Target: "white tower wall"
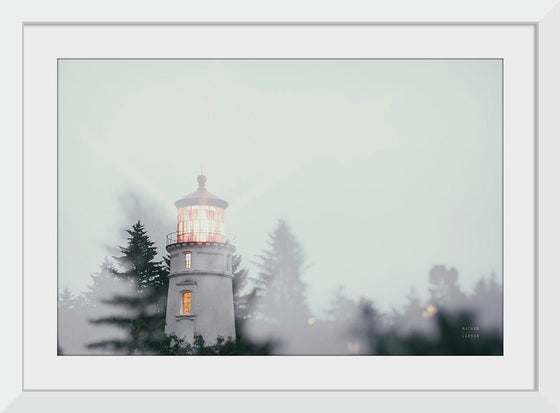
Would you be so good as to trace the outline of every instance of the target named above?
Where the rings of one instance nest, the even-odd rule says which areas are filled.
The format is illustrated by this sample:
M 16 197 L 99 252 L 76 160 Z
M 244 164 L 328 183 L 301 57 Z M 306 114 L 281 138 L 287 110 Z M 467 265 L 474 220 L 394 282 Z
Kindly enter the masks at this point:
M 232 279 L 232 248 L 229 244 L 188 242 L 168 245 L 167 249 L 171 256 L 165 332 L 169 334 L 174 334 L 192 344 L 194 333 L 200 333 L 207 344 L 214 343 L 218 336 L 235 338 Z M 183 295 L 184 291 L 190 291 L 191 307 L 189 314 L 183 314 Z M 190 253 L 190 268 L 186 268 L 186 253 Z

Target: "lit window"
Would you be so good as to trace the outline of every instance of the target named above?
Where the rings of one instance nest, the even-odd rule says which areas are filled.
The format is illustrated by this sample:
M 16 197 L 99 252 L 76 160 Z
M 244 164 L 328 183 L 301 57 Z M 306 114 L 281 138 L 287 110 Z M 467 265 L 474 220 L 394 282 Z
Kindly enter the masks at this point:
M 187 269 L 191 269 L 192 265 L 192 256 L 191 252 L 186 252 L 185 255 L 185 268 Z
M 191 311 L 191 291 L 184 291 L 182 294 L 182 301 L 181 314 L 189 314 Z

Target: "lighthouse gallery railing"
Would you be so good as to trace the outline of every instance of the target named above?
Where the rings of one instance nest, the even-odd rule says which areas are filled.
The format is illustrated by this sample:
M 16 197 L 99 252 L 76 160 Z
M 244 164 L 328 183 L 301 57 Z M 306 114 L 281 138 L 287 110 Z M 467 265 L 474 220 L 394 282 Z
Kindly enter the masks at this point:
M 234 244 L 235 240 L 235 235 L 231 233 L 221 233 L 200 231 L 192 232 L 174 232 L 167 234 L 166 239 L 166 245 L 169 245 L 186 242 L 207 243 L 209 242 Z

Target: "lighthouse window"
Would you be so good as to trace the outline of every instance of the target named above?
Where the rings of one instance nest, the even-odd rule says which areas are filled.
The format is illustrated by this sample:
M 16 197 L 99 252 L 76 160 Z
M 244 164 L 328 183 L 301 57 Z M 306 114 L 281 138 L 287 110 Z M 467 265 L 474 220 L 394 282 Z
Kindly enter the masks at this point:
M 182 294 L 182 301 L 181 314 L 189 314 L 191 311 L 191 291 L 184 291 Z
M 191 269 L 192 265 L 192 256 L 191 252 L 186 252 L 185 255 L 185 268 L 187 269 Z

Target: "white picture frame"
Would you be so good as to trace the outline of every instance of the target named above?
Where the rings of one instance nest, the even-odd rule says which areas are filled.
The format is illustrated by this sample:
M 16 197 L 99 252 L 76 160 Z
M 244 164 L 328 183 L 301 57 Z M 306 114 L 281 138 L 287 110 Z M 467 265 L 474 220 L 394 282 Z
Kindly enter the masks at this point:
M 460 388 L 444 391 L 431 390 L 427 393 L 409 390 L 404 398 L 399 391 L 376 391 L 372 389 L 352 389 L 361 393 L 292 393 L 290 402 L 283 398 L 282 393 L 254 392 L 248 398 L 259 401 L 253 406 L 261 410 L 267 397 L 275 398 L 274 409 L 285 410 L 293 403 L 313 402 L 322 403 L 338 410 L 352 404 L 371 403 L 373 396 L 378 404 L 404 410 L 417 407 L 424 402 L 434 411 L 465 410 L 474 408 L 509 410 L 525 406 L 524 410 L 547 411 L 557 410 L 560 404 L 559 397 L 554 394 L 558 387 L 555 382 L 555 365 L 558 359 L 555 354 L 556 332 L 554 328 L 554 315 L 559 310 L 553 295 L 556 281 L 551 270 L 554 260 L 552 238 L 559 222 L 554 216 L 554 207 L 559 205 L 553 191 L 555 166 L 554 157 L 559 145 L 553 141 L 554 131 L 558 132 L 558 124 L 554 112 L 559 90 L 557 75 L 560 64 L 554 41 L 560 37 L 560 7 L 555 3 L 539 4 L 539 8 L 521 11 L 500 22 L 481 13 L 478 19 L 439 19 L 438 23 L 421 16 L 414 19 L 407 18 L 395 20 L 388 11 L 387 17 L 363 22 L 363 26 L 396 24 L 404 26 L 407 21 L 427 25 L 437 25 L 446 22 L 450 25 L 484 25 L 491 20 L 497 27 L 509 27 L 519 25 L 532 27 L 535 32 L 535 54 L 533 63 L 537 74 L 538 85 L 534 112 L 537 117 L 536 140 L 538 151 L 539 184 L 534 187 L 539 190 L 538 215 L 540 224 L 534 252 L 539 251 L 537 303 L 537 335 L 534 342 L 537 348 L 536 379 L 533 387 L 521 390 L 497 389 L 490 391 L 464 391 Z M 52 408 L 74 410 L 77 405 L 93 411 L 114 403 L 126 403 L 127 408 L 141 411 L 184 403 L 185 395 L 178 392 L 153 392 L 149 394 L 124 392 L 65 392 L 55 387 L 50 389 L 60 391 L 53 395 L 47 392 L 35 392 L 41 388 L 25 386 L 25 380 L 19 381 L 23 386 L 10 386 L 22 373 L 22 366 L 14 360 L 13 352 L 6 352 L 9 367 L 13 374 L 2 378 L 6 383 L 6 401 L 2 401 L 10 409 L 28 410 L 52 402 Z M 202 392 L 188 392 L 190 408 L 203 407 L 210 394 Z M 228 392 L 219 395 L 224 405 L 236 403 L 237 394 Z M 25 357 L 23 371 L 26 363 L 36 363 L 34 357 Z M 22 23 L 23 16 L 18 14 L 13 20 Z M 297 388 L 291 390 L 322 390 L 319 388 Z M 52 17 L 44 16 L 45 22 L 52 21 Z M 135 369 L 133 360 L 128 367 Z M 24 127 L 24 138 L 29 129 Z M 30 27 L 33 23 L 29 22 L 24 25 Z M 77 27 L 86 27 L 78 22 Z M 29 161 L 24 154 L 24 163 Z M 199 20 L 203 27 L 204 18 Z M 549 6 L 556 6 L 549 12 Z M 66 363 L 73 363 L 70 357 Z M 271 387 L 266 390 L 278 390 Z M 21 289 L 15 286 L 14 291 Z

